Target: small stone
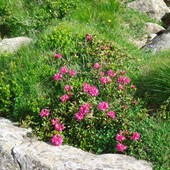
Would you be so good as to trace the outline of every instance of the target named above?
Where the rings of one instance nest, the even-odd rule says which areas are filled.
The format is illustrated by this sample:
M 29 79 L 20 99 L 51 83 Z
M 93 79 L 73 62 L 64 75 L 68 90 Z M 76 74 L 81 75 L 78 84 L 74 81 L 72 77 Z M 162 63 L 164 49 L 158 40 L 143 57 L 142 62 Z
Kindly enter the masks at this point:
M 6 38 L 1 40 L 3 41 L 0 41 L 0 53 L 6 52 L 7 53 L 11 53 L 17 51 L 21 46 L 29 44 L 32 40 L 31 38 L 25 37 L 16 37 L 14 38 Z
M 143 49 L 147 51 L 150 50 L 154 53 L 161 51 L 164 51 L 170 49 L 170 28 L 164 31 L 159 35 L 154 38 L 143 47 Z
M 165 28 L 155 23 L 147 22 L 145 25 L 145 31 L 150 35 L 151 34 L 155 34 L 161 31 L 165 30 Z

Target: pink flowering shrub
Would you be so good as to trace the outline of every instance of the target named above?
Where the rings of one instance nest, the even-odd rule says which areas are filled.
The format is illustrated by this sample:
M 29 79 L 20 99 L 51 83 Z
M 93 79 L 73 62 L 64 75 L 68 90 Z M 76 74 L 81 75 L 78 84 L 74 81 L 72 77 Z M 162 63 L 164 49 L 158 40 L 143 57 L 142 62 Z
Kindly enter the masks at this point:
M 114 51 L 116 45 L 110 42 L 98 41 L 92 35 L 88 34 L 76 46 L 74 52 L 70 53 L 70 59 L 60 51 L 59 55 L 55 54 L 53 58 L 55 65 L 55 70 L 51 75 L 50 86 L 53 90 L 51 94 L 51 102 L 49 106 L 44 106 L 49 108 L 50 114 L 42 112 L 40 114 L 42 121 L 42 127 L 43 133 L 39 133 L 42 139 L 51 140 L 52 144 L 58 146 L 64 143 L 79 147 L 83 149 L 97 153 L 120 152 L 130 152 L 132 148 L 135 151 L 142 137 L 135 127 L 135 123 L 141 119 L 146 113 L 141 107 L 140 101 L 134 98 L 136 87 L 132 82 L 128 74 L 128 70 L 125 70 L 121 64 L 122 62 L 126 61 L 125 53 L 120 53 L 119 50 Z

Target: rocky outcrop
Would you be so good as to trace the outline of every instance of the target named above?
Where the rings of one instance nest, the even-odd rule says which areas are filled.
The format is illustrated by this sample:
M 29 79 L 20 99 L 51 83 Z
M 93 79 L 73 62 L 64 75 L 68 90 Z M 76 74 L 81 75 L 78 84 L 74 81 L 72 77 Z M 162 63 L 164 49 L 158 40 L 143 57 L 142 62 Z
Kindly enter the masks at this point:
M 140 48 L 146 45 L 146 43 L 150 41 L 157 36 L 157 34 L 165 30 L 163 27 L 155 23 L 153 23 L 149 22 L 145 24 L 144 30 L 145 34 L 141 39 L 136 39 L 131 41 L 136 45 L 136 46 Z
M 10 38 L 2 39 L 0 42 L 0 53 L 4 52 L 11 53 L 17 50 L 22 46 L 28 44 L 33 40 L 27 37 L 17 37 L 15 38 Z
M 161 31 L 165 30 L 165 28 L 155 23 L 147 22 L 145 25 L 145 32 L 146 32 L 150 35 L 151 34 L 155 34 Z
M 66 145 L 57 147 L 28 137 L 31 132 L 31 130 L 20 128 L 16 126 L 8 120 L 4 119 L 5 118 L 0 118 L 0 169 L 3 170 L 63 170 L 121 170 L 151 170 L 152 168 L 150 164 L 145 161 L 139 160 L 129 156 L 118 154 L 110 154 L 96 155 L 82 151 L 82 150 Z
M 167 50 L 170 49 L 170 26 L 167 30 L 163 31 L 160 35 L 156 36 L 153 40 L 146 44 L 143 48 L 145 50 L 150 50 L 154 53 L 161 51 Z
M 160 21 L 163 16 L 167 13 L 170 13 L 170 9 L 167 6 L 163 0 L 136 0 L 127 4 L 127 7 L 131 8 L 146 14 L 152 18 L 157 19 L 155 20 Z

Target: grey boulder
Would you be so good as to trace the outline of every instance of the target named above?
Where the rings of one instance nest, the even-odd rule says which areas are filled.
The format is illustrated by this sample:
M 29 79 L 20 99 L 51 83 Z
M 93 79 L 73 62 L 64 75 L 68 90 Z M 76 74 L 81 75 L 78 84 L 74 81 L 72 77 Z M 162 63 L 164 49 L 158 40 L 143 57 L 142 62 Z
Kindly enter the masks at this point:
M 0 43 L 0 53 L 7 52 L 7 53 L 11 53 L 17 51 L 21 46 L 29 44 L 32 40 L 31 38 L 25 37 L 17 37 L 13 38 L 6 38 L 1 40 Z
M 144 50 L 150 50 L 154 53 L 161 51 L 164 51 L 170 49 L 170 26 L 168 29 L 164 31 L 159 35 L 154 38 L 143 47 Z
M 167 6 L 163 0 L 135 0 L 135 1 L 128 3 L 127 6 L 128 7 L 138 11 L 146 14 L 150 17 L 156 19 L 158 21 L 160 21 L 163 16 L 167 13 L 170 13 L 170 9 Z
M 110 154 L 96 155 L 91 153 L 85 152 L 80 149 L 65 145 L 57 147 L 37 140 L 36 138 L 29 138 L 31 131 L 27 129 L 20 128 L 16 126 L 11 122 L 3 118 L 0 118 L 0 169 L 3 170 L 63 170 L 152 170 L 151 164 L 147 162 L 142 160 L 138 160 L 132 157 L 120 154 Z

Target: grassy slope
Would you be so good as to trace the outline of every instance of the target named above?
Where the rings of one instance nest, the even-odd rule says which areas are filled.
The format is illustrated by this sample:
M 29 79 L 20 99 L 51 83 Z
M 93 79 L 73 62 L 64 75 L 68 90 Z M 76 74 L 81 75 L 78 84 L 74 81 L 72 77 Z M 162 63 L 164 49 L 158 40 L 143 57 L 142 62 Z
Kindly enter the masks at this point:
M 149 55 L 145 55 L 132 44 L 128 41 L 132 37 L 142 37 L 143 33 L 143 27 L 145 22 L 150 20 L 145 16 L 137 13 L 130 10 L 127 10 L 117 2 L 113 0 L 86 0 L 85 2 L 77 1 L 78 8 L 69 15 L 62 21 L 55 20 L 53 25 L 58 25 L 55 23 L 61 22 L 68 26 L 74 27 L 75 33 L 83 34 L 88 33 L 93 34 L 97 34 L 99 38 L 104 38 L 108 40 L 111 40 L 126 48 L 128 53 L 138 58 L 139 63 L 136 63 L 136 65 L 144 64 L 144 59 L 146 63 L 149 62 Z M 41 49 L 41 51 L 37 48 L 32 45 L 29 47 L 25 48 L 12 56 L 15 60 L 9 58 L 5 58 L 3 63 L 10 63 L 10 66 L 6 66 L 7 64 L 1 64 L 1 71 L 7 70 L 9 67 L 23 66 L 19 69 L 15 68 L 16 72 L 12 75 L 22 83 L 21 87 L 17 87 L 19 91 L 32 89 L 31 93 L 33 96 L 33 98 L 39 96 L 42 92 L 41 86 L 39 86 L 39 81 L 42 81 L 40 77 L 43 77 L 49 75 L 50 67 L 49 69 L 46 63 L 51 63 L 45 56 L 49 55 L 50 51 Z M 169 121 L 158 121 L 154 119 L 149 119 L 141 125 L 139 125 L 143 131 L 145 142 L 149 149 L 147 155 L 143 155 L 142 159 L 146 159 L 155 163 L 155 169 L 161 169 L 163 170 L 168 169 L 169 164 L 168 161 L 169 154 L 168 151 L 169 146 L 168 141 L 168 137 Z M 28 17 L 24 13 L 24 7 L 20 2 L 11 1 L 12 3 L 22 5 L 20 18 Z M 29 74 L 32 78 L 26 80 L 22 78 Z M 41 72 L 38 77 L 34 76 L 36 72 Z M 133 77 L 141 73 L 140 72 L 133 74 Z M 18 107 L 22 107 L 21 104 L 25 102 L 23 100 Z M 22 87 L 25 83 L 28 88 Z M 16 6 L 15 14 L 18 15 Z M 135 68 L 138 70 L 138 68 L 142 68 L 142 66 Z M 37 105 L 34 103 L 36 110 Z M 29 108 L 22 108 L 24 109 L 28 109 L 29 114 Z M 35 41 L 39 38 L 35 37 Z M 42 102 L 42 98 L 38 100 Z M 34 35 L 31 32 L 30 35 Z M 164 54 L 166 57 L 167 53 Z M 7 73 L 11 74 L 10 71 Z M 33 107 L 32 105 L 29 107 Z

